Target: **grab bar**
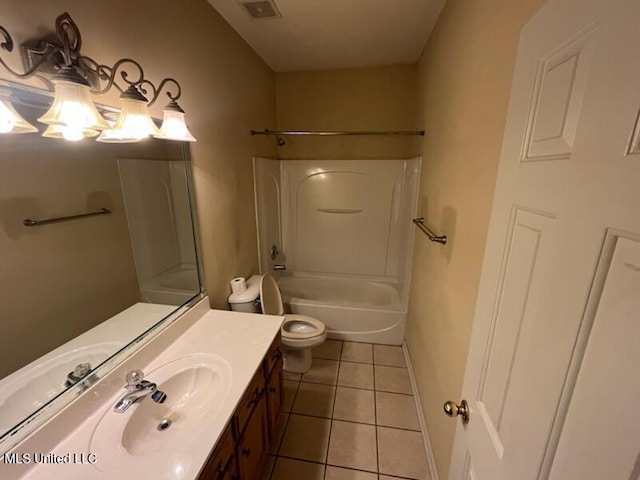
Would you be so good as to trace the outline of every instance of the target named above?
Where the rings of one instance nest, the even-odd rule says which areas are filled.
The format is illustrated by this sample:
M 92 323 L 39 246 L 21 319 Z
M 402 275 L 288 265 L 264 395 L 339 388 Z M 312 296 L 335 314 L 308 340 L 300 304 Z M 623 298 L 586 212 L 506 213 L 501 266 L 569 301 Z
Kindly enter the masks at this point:
M 430 241 L 439 243 L 443 245 L 447 243 L 447 235 L 435 235 L 424 223 L 424 217 L 420 217 L 413 219 L 413 223 L 428 237 Z
M 54 223 L 77 219 L 91 216 L 107 214 L 112 212 L 106 208 L 102 208 L 97 211 L 95 211 L 84 213 L 66 216 L 39 220 L 27 219 L 23 220 L 23 224 L 28 227 L 37 226 Z
M 250 133 L 252 136 L 259 135 L 271 135 L 278 136 L 282 135 L 309 136 L 425 136 L 425 130 L 413 131 L 314 131 L 300 130 L 278 131 L 267 130 L 261 131 L 251 130 Z

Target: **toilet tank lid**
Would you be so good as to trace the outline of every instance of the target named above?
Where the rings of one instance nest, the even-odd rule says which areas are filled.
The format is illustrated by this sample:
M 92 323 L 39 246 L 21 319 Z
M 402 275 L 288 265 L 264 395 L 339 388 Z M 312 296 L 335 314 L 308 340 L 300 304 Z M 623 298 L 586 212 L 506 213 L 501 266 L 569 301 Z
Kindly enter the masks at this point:
M 232 293 L 228 298 L 228 304 L 252 303 L 256 301 L 260 296 L 260 281 L 261 277 L 258 275 L 252 275 L 246 282 L 247 288 L 245 291 L 236 294 Z

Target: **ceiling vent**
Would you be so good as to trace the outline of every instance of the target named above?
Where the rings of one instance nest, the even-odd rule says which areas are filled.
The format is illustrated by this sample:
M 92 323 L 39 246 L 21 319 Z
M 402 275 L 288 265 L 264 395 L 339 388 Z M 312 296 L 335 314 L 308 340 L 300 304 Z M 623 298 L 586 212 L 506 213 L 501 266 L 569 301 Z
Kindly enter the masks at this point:
M 273 0 L 254 1 L 248 0 L 250 1 L 240 1 L 240 3 L 251 17 L 258 20 L 272 18 L 282 18 L 281 14 Z

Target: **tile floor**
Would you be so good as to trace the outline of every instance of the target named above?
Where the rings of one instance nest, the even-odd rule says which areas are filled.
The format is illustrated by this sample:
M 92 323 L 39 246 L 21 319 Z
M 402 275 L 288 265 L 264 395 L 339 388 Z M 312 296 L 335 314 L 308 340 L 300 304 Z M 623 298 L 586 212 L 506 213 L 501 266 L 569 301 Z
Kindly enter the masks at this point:
M 313 351 L 314 363 L 312 369 L 304 375 L 284 373 L 284 402 L 277 437 L 273 444 L 263 475 L 264 480 L 382 480 L 405 479 L 429 480 L 425 453 L 407 369 L 401 347 L 329 340 Z

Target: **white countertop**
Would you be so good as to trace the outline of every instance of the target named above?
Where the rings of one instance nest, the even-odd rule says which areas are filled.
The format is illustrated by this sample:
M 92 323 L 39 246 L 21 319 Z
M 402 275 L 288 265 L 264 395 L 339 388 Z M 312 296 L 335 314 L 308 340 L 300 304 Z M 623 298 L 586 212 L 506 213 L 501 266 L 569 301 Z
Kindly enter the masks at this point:
M 100 408 L 96 408 L 72 431 L 60 432 L 60 439 L 55 448 L 47 452 L 25 450 L 20 444 L 13 451 L 31 454 L 31 465 L 27 472 L 15 465 L 0 464 L 0 475 L 3 479 L 54 480 L 58 479 L 73 480 L 130 479 L 142 476 L 160 479 L 185 480 L 195 479 L 236 407 L 254 373 L 261 363 L 271 343 L 279 331 L 283 317 L 214 310 L 209 310 L 170 345 L 149 363 L 141 365 L 136 364 L 135 355 L 127 361 L 127 368 L 139 368 L 148 373 L 149 380 L 153 381 L 153 370 L 172 361 L 196 353 L 212 354 L 226 361 L 230 368 L 230 388 L 221 403 L 202 419 L 199 430 L 166 455 L 159 454 L 139 462 L 140 468 L 136 467 L 125 473 L 111 473 L 113 465 L 102 464 L 99 455 L 95 460 L 96 464 L 68 463 L 43 463 L 33 464 L 34 454 L 70 455 L 77 461 L 86 460 L 91 451 L 92 435 L 105 413 L 111 411 L 115 402 L 125 393 L 122 388 L 105 395 Z M 11 476 L 12 468 L 15 472 L 22 471 L 21 475 Z M 51 435 L 51 431 L 46 432 L 38 431 L 34 435 L 42 434 Z M 170 335 L 171 327 L 160 335 Z M 92 388 L 83 395 L 91 394 Z M 124 377 L 120 383 L 124 386 Z M 130 409 L 136 409 L 135 403 Z

